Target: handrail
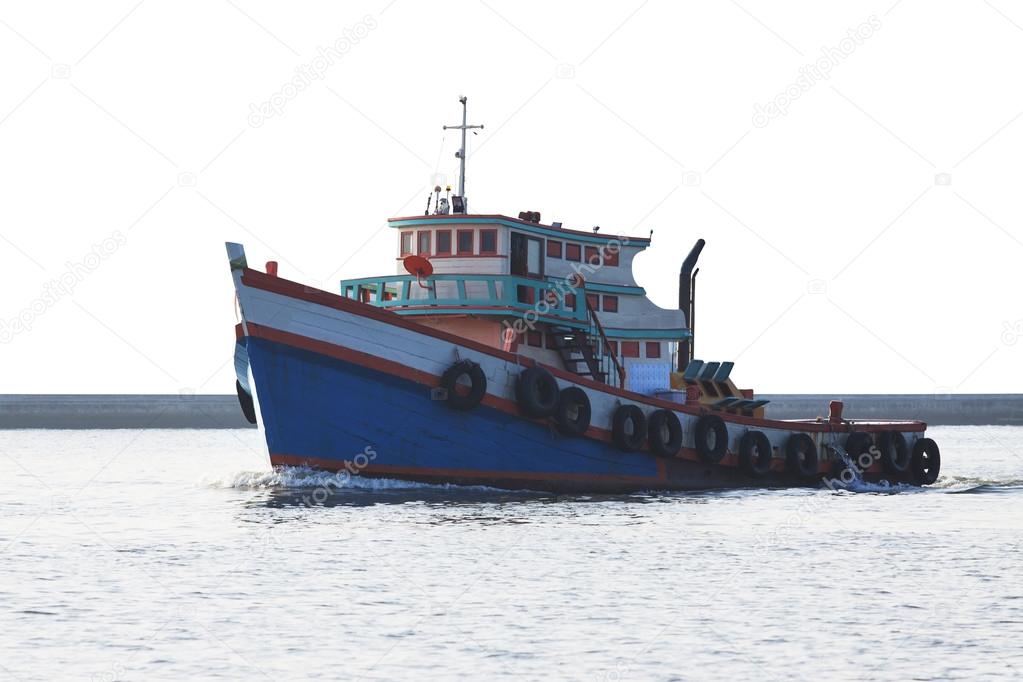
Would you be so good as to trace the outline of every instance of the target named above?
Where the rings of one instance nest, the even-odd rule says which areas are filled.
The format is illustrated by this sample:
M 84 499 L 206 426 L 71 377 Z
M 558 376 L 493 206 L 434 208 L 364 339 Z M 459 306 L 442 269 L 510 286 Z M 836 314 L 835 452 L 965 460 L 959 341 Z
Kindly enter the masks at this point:
M 585 303 L 587 312 L 594 323 L 600 337 L 602 344 L 602 348 L 606 349 L 610 351 L 610 357 L 615 367 L 618 379 L 619 388 L 624 389 L 626 376 L 624 367 L 620 362 L 614 347 L 610 345 L 607 338 L 602 325 L 588 298 L 584 295 Z

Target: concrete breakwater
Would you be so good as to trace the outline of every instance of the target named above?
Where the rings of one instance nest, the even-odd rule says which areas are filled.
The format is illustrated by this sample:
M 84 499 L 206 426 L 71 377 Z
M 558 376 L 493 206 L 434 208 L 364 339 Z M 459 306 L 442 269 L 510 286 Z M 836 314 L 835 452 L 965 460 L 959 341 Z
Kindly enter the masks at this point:
M 0 429 L 35 428 L 60 429 L 149 428 L 253 428 L 244 420 L 234 395 L 10 395 L 0 395 Z M 919 419 L 933 425 L 1023 425 L 1023 394 L 901 395 L 789 395 L 759 395 L 770 400 L 767 414 L 769 418 L 790 419 L 826 416 L 830 399 L 842 399 L 845 404 L 844 417 L 855 420 L 890 419 Z

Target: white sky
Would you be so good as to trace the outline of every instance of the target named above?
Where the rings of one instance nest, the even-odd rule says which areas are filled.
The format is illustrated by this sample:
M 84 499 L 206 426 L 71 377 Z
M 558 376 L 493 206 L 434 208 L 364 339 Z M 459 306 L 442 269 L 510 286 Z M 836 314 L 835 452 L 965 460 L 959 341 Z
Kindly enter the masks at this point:
M 231 392 L 234 310 L 223 241 L 244 241 L 252 264 L 276 257 L 283 276 L 335 290 L 337 278 L 393 272 L 394 239 L 385 218 L 421 212 L 435 171 L 456 181 L 456 136 L 440 127 L 460 121 L 459 94 L 469 95 L 471 122 L 487 126 L 472 142 L 467 192 L 473 211 L 513 214 L 530 209 L 570 227 L 655 235 L 637 276 L 658 304 L 674 306 L 678 266 L 697 237 L 707 239 L 698 282 L 697 357 L 737 361 L 737 382 L 764 392 L 1014 392 L 1023 373 L 1023 205 L 1019 200 L 1023 135 L 1023 8 L 1004 0 L 985 2 L 736 3 L 650 2 L 586 3 L 473 1 L 319 3 L 129 0 L 103 3 L 0 3 L 0 318 L 9 324 L 46 293 L 46 282 L 66 276 L 75 287 L 37 305 L 29 330 L 0 330 L 0 392 Z M 250 104 L 266 101 L 315 56 L 361 22 L 374 26 L 351 50 L 259 127 L 249 126 Z M 764 127 L 753 126 L 754 103 L 768 103 L 872 14 L 878 28 Z M 106 238 L 110 252 L 91 268 L 73 267 Z

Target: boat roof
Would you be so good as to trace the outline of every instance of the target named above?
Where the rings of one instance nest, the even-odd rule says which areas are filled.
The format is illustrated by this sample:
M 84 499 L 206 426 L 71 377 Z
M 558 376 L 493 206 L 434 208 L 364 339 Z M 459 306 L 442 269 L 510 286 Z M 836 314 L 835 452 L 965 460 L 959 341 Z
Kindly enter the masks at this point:
M 650 238 L 598 232 L 567 229 L 558 225 L 551 225 L 528 221 L 500 214 L 430 214 L 388 218 L 389 226 L 393 228 L 434 224 L 492 224 L 501 225 L 548 236 L 558 236 L 584 242 L 604 244 L 617 240 L 632 246 L 645 247 L 650 244 Z

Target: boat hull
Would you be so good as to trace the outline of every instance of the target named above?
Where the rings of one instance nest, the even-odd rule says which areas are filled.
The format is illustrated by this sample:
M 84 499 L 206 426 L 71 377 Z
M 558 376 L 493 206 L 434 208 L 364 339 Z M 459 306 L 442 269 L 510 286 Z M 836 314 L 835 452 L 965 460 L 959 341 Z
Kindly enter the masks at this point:
M 810 421 L 786 422 L 725 415 L 730 453 L 718 464 L 703 462 L 692 447 L 695 422 L 706 410 L 697 406 L 680 405 L 612 388 L 551 367 L 560 388 L 575 384 L 586 392 L 594 409 L 590 428 L 581 438 L 562 435 L 550 421 L 527 418 L 514 402 L 514 381 L 529 360 L 407 321 L 394 313 L 241 267 L 234 270 L 242 317 L 236 339 L 245 352 L 272 465 L 304 466 L 362 476 L 567 493 L 613 493 L 646 490 L 697 490 L 746 487 L 818 486 L 837 463 L 822 460 L 820 476 L 806 478 L 786 471 L 783 445 L 792 432 L 808 432 L 823 452 L 827 443 L 841 444 L 851 430 L 902 430 L 910 446 L 925 432 L 922 422 L 833 424 Z M 671 408 L 683 423 L 684 446 L 676 457 L 659 457 L 648 451 L 623 452 L 611 443 L 611 418 L 618 404 L 634 403 L 646 412 Z M 462 358 L 478 363 L 487 375 L 488 390 L 481 404 L 469 411 L 453 410 L 436 392 L 443 370 Z M 751 428 L 765 432 L 776 450 L 770 473 L 756 478 L 738 466 L 738 439 Z M 910 474 L 890 475 L 875 462 L 862 473 L 863 479 L 912 483 Z

